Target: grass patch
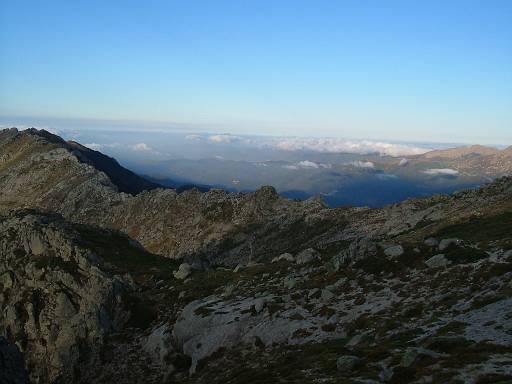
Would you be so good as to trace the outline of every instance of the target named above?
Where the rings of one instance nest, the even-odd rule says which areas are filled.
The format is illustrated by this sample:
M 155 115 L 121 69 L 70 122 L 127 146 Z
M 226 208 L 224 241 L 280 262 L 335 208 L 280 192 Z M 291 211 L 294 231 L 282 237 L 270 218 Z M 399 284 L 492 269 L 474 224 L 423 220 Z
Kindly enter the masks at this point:
M 458 238 L 476 242 L 486 242 L 505 239 L 510 240 L 512 235 L 510 228 L 512 228 L 512 212 L 505 212 L 500 214 L 488 217 L 473 217 L 466 221 L 444 227 L 436 232 L 433 236 L 440 238 Z

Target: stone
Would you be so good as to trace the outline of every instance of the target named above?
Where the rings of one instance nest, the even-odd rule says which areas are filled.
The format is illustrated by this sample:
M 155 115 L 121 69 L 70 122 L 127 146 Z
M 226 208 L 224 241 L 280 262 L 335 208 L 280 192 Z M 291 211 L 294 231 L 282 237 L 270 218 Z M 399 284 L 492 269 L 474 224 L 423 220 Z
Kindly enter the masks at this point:
M 397 245 L 395 246 L 389 247 L 384 250 L 384 254 L 389 257 L 394 258 L 398 257 L 404 254 L 404 250 L 402 246 L 403 245 Z
M 425 264 L 430 268 L 434 268 L 445 267 L 451 264 L 451 261 L 447 260 L 444 254 L 438 254 L 434 256 L 425 261 Z
M 290 253 L 284 253 L 272 259 L 272 263 L 275 263 L 281 261 L 294 262 L 295 260 L 294 256 Z
M 321 300 L 324 302 L 328 302 L 332 300 L 335 296 L 330 290 L 326 289 L 322 289 L 321 294 Z
M 260 313 L 264 308 L 266 304 L 266 300 L 263 298 L 259 298 L 254 301 L 254 308 L 256 312 L 256 313 Z
M 288 276 L 284 279 L 283 284 L 287 289 L 292 289 L 296 286 L 298 282 L 295 278 Z
M 14 283 L 13 273 L 10 271 L 6 271 L 6 272 L 0 275 L 0 283 L 3 287 L 5 289 L 9 289 L 13 287 Z
M 432 358 L 436 358 L 445 357 L 448 355 L 435 352 L 421 347 L 417 348 L 411 347 L 412 348 L 407 348 L 402 357 L 400 364 L 400 366 L 407 368 L 412 366 L 420 356 L 426 356 Z
M 173 273 L 173 274 L 175 278 L 180 280 L 184 280 L 191 275 L 192 271 L 191 266 L 187 263 L 183 263 L 179 266 L 178 270 Z
M 319 259 L 319 253 L 315 250 L 311 248 L 309 248 L 300 252 L 296 257 L 296 263 L 300 265 L 306 264 Z
M 312 288 L 308 293 L 308 297 L 309 299 L 314 298 L 316 298 L 320 296 L 320 289 L 318 288 Z
M 339 357 L 336 361 L 337 371 L 344 373 L 349 373 L 353 371 L 359 366 L 362 364 L 362 360 L 359 357 L 351 355 L 346 355 Z
M 430 247 L 434 247 L 438 246 L 439 242 L 439 240 L 435 238 L 431 237 L 426 239 L 425 238 L 424 244 Z
M 457 246 L 462 244 L 462 240 L 455 238 L 450 238 L 446 239 L 442 239 L 439 243 L 438 248 L 441 252 L 442 251 L 446 249 L 450 246 L 452 245 L 456 245 Z

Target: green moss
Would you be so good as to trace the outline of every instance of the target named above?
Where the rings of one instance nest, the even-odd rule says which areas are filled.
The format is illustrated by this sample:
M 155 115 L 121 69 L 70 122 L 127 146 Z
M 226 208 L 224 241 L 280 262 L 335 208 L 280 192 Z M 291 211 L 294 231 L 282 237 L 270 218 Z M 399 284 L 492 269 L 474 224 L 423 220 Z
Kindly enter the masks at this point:
M 488 257 L 487 253 L 479 249 L 471 247 L 465 247 L 459 246 L 452 244 L 447 249 L 442 252 L 448 260 L 455 264 L 473 263 Z
M 512 228 L 512 212 L 505 212 L 498 215 L 487 217 L 474 217 L 462 222 L 445 227 L 437 231 L 433 236 L 440 238 L 458 238 L 476 242 L 486 242 L 503 239 L 510 239 L 512 235 L 510 228 Z

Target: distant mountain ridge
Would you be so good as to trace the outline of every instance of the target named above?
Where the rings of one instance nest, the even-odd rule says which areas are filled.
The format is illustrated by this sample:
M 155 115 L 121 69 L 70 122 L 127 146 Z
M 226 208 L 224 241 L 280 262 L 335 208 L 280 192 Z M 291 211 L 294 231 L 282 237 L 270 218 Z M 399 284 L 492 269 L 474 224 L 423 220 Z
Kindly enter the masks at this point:
M 462 157 L 462 156 L 475 155 L 486 156 L 499 154 L 501 151 L 495 148 L 479 145 L 472 145 L 470 146 L 457 147 L 441 150 L 435 150 L 431 151 L 419 156 L 426 158 L 450 158 L 450 159 Z

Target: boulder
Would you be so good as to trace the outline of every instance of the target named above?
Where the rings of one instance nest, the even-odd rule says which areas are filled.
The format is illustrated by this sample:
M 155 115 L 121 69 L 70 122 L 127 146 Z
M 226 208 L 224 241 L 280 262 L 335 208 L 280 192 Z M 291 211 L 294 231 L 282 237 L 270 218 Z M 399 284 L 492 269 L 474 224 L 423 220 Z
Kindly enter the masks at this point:
M 296 257 L 296 263 L 300 265 L 309 263 L 320 258 L 318 257 L 320 256 L 318 252 L 312 248 L 308 248 L 300 252 Z
M 287 289 L 292 289 L 296 286 L 298 282 L 297 279 L 296 279 L 292 277 L 288 276 L 284 279 L 283 284 Z
M 438 254 L 434 256 L 425 261 L 425 264 L 430 268 L 446 267 L 447 266 L 451 264 L 451 261 L 450 261 L 446 258 L 444 254 Z
M 406 368 L 410 367 L 415 363 L 417 359 L 422 357 L 438 358 L 448 356 L 445 354 L 441 354 L 421 347 L 417 348 L 411 347 L 406 350 L 403 355 L 400 364 L 401 366 Z
M 344 373 L 349 373 L 356 369 L 357 367 L 361 365 L 362 361 L 359 357 L 351 355 L 346 355 L 339 357 L 336 361 L 337 371 Z
M 183 280 L 190 276 L 190 275 L 192 271 L 191 266 L 187 263 L 183 263 L 179 266 L 178 270 L 173 273 L 173 274 L 176 279 Z
M 435 247 L 439 245 L 439 240 L 435 238 L 431 237 L 426 239 L 425 238 L 424 244 L 431 247 Z
M 284 261 L 291 262 L 295 261 L 295 260 L 294 256 L 290 253 L 284 253 L 272 259 L 272 263 L 275 263 L 280 261 Z
M 387 248 L 384 250 L 384 254 L 389 257 L 394 258 L 398 257 L 402 255 L 403 255 L 404 251 L 403 247 L 400 245 L 396 245 Z
M 439 243 L 438 248 L 441 252 L 442 251 L 448 248 L 449 246 L 454 245 L 458 245 L 462 244 L 462 240 L 455 238 L 449 238 L 447 239 L 442 239 Z

